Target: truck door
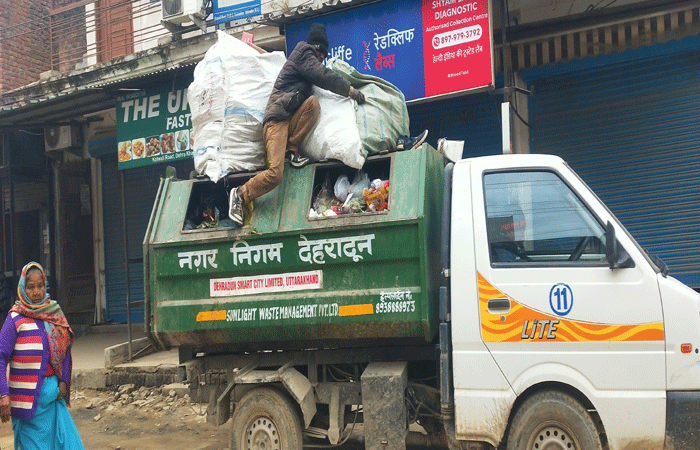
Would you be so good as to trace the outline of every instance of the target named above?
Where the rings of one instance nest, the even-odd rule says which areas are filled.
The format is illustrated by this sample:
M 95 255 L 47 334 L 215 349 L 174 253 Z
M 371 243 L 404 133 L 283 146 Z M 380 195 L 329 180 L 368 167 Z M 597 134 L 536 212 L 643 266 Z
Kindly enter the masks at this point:
M 607 209 L 566 165 L 532 168 L 532 159 L 521 167 L 502 169 L 503 158 L 473 163 L 471 176 L 474 211 L 475 249 L 482 339 L 517 395 L 538 383 L 555 382 L 572 386 L 587 396 L 600 416 L 612 441 L 619 435 L 644 437 L 649 442 L 663 442 L 665 414 L 665 364 L 662 308 L 655 273 L 628 241 L 624 231 L 618 227 L 618 240 L 631 256 L 630 267 L 610 269 L 605 256 L 605 223 L 615 220 Z

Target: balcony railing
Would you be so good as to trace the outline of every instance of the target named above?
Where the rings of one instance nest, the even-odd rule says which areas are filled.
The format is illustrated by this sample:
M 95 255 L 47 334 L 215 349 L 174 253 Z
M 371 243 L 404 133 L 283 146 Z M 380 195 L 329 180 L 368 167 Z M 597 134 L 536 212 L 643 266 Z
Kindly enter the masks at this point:
M 26 22 L 9 25 L 0 31 L 0 55 L 7 63 L 0 71 L 0 93 L 26 85 L 38 80 L 41 73 L 49 71 L 65 72 L 86 67 L 157 46 L 159 38 L 171 34 L 160 24 L 161 14 L 161 4 L 159 0 L 44 0 L 41 7 L 31 0 L 25 3 L 27 10 L 24 15 L 33 17 Z

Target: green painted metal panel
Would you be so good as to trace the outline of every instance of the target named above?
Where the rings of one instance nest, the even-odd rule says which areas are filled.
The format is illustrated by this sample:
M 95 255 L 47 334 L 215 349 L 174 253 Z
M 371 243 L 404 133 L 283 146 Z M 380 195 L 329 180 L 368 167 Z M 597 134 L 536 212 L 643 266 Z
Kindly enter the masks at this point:
M 300 170 L 286 170 L 283 183 L 256 205 L 250 227 L 239 230 L 181 230 L 194 181 L 163 181 L 163 192 L 154 209 L 156 225 L 146 240 L 151 318 L 147 318 L 151 331 L 168 345 L 186 345 L 204 349 L 231 347 L 236 349 L 306 347 L 310 345 L 340 346 L 355 345 L 364 340 L 400 344 L 408 340 L 431 341 L 437 332 L 437 301 L 443 158 L 427 145 L 420 149 L 387 155 L 391 187 L 388 211 L 314 220 L 307 218 L 313 190 L 314 171 L 324 169 L 322 164 L 308 166 Z

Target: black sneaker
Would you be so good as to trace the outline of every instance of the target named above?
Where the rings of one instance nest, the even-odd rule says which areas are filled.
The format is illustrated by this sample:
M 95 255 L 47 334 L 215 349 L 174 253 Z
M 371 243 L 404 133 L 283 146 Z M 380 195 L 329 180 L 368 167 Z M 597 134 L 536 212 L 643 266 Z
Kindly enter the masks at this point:
M 288 151 L 286 154 L 286 158 L 289 162 L 292 167 L 297 168 L 302 168 L 310 162 L 310 159 L 302 156 L 295 152 Z
M 232 188 L 229 194 L 229 211 L 228 213 L 229 217 L 236 225 L 241 226 L 243 225 L 243 209 L 242 200 L 238 196 L 238 191 L 240 187 Z
M 411 138 L 412 140 L 412 145 L 409 149 L 415 149 L 422 145 L 425 141 L 428 135 L 428 131 L 427 129 L 422 132 L 422 133 L 415 137 Z
M 403 150 L 408 147 L 409 149 L 408 144 L 409 143 L 411 138 L 406 135 L 402 135 L 398 138 L 396 148 L 398 150 Z
M 417 148 L 424 143 L 426 139 L 428 134 L 428 130 L 426 128 L 422 133 L 415 137 L 402 136 L 401 135 L 397 141 L 397 150 L 405 150 L 409 149 L 412 150 Z

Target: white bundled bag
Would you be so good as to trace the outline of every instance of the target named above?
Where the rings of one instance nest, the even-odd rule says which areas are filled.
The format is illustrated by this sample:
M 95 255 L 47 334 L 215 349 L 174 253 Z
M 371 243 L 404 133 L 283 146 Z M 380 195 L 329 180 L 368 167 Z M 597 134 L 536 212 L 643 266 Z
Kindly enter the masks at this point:
M 278 74 L 285 62 L 285 57 L 281 52 L 267 53 L 260 53 L 241 41 L 221 31 L 217 31 L 217 42 L 207 52 L 195 70 L 195 79 L 193 83 L 197 89 L 197 83 L 205 84 L 209 81 L 198 80 L 198 69 L 201 76 L 216 73 L 214 69 L 207 69 L 215 60 L 220 60 L 225 73 L 223 78 L 215 79 L 225 91 L 223 98 L 223 114 L 219 115 L 219 103 L 216 104 L 216 118 L 203 115 L 207 111 L 207 107 L 199 107 L 200 116 L 195 119 L 195 113 L 192 109 L 194 130 L 194 160 L 196 173 L 208 176 L 214 183 L 230 172 L 252 171 L 264 168 L 266 163 L 264 144 L 262 140 L 262 120 L 267 101 Z M 188 100 L 197 94 L 188 92 Z
M 207 123 L 216 122 L 223 122 L 225 107 L 227 76 L 223 61 L 217 53 L 217 43 L 210 50 L 211 54 L 207 53 L 210 57 L 205 56 L 204 60 L 197 65 L 194 72 L 194 80 L 190 85 L 187 92 L 189 105 L 194 129 L 199 129 Z
M 300 147 L 300 153 L 314 161 L 318 161 L 326 159 L 336 159 L 348 166 L 357 169 L 361 169 L 365 161 L 366 155 L 362 148 L 360 136 L 355 117 L 355 101 L 314 86 L 311 92 L 318 98 L 320 106 L 320 115 L 315 125 L 303 141 Z

